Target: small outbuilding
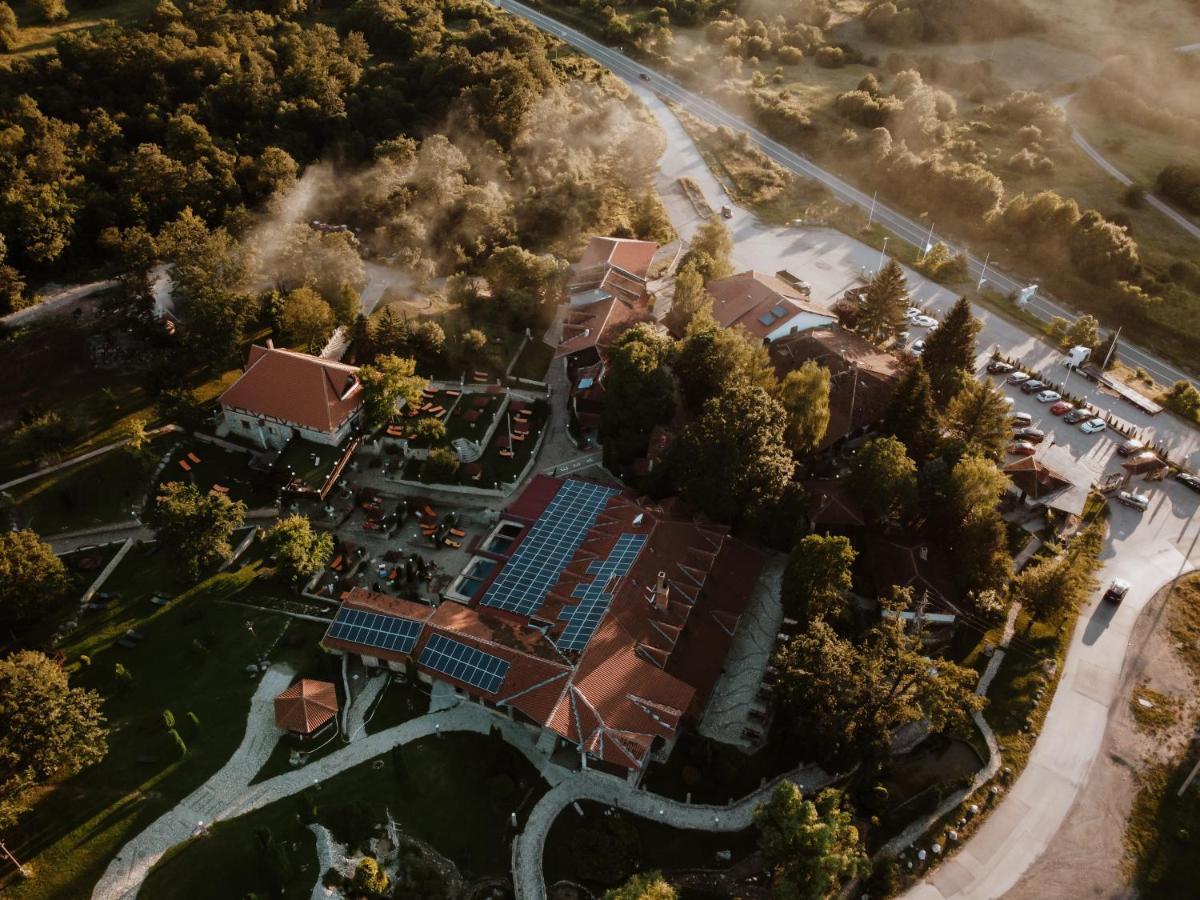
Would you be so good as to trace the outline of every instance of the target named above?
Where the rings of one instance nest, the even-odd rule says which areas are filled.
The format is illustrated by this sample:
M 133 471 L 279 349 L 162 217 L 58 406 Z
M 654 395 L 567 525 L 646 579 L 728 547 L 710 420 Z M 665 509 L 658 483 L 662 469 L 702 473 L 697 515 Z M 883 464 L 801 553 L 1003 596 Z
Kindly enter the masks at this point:
M 338 700 L 334 683 L 309 679 L 302 679 L 293 684 L 276 697 L 274 701 L 276 726 L 298 736 L 307 737 L 323 729 L 336 718 L 338 711 Z

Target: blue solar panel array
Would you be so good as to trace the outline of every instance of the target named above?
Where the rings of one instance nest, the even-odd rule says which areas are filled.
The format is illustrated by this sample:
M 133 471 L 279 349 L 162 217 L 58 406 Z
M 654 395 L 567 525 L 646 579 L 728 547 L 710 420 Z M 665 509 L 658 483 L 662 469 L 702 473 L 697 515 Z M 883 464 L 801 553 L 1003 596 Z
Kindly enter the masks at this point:
M 558 580 L 563 569 L 573 556 L 616 489 L 580 481 L 568 480 L 561 487 L 482 598 L 481 604 L 530 616 L 541 605 L 547 592 Z
M 419 657 L 419 664 L 480 689 L 495 694 L 500 688 L 509 668 L 507 661 L 440 634 L 433 634 Z
M 411 652 L 423 624 L 416 620 L 342 607 L 327 632 L 328 637 L 399 653 Z
M 569 607 L 570 613 L 568 625 L 556 642 L 556 646 L 563 651 L 582 650 L 591 638 L 603 616 L 610 606 L 612 594 L 605 590 L 613 577 L 622 577 L 628 572 L 644 545 L 647 536 L 639 534 L 622 534 L 618 539 L 613 550 L 605 560 L 590 564 L 587 570 L 596 576 L 590 584 L 577 586 L 573 594 L 582 597 L 575 607 Z

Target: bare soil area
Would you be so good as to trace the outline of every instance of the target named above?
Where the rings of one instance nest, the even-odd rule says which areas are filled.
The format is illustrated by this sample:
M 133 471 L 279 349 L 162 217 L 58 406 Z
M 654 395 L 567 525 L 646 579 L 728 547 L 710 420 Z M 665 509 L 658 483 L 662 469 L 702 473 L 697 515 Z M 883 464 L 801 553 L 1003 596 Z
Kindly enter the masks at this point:
M 1104 747 L 1064 825 L 1041 858 L 1006 896 L 1010 900 L 1042 900 L 1047 897 L 1078 898 L 1133 898 L 1138 894 L 1129 884 L 1124 837 L 1126 823 L 1138 785 L 1138 774 L 1153 766 L 1177 761 L 1187 746 L 1200 706 L 1192 672 L 1182 659 L 1168 625 L 1168 586 L 1156 595 L 1142 615 L 1133 634 L 1119 698 L 1111 711 Z M 1138 700 L 1157 694 L 1170 698 L 1171 715 L 1148 716 Z M 1168 704 L 1159 703 L 1148 709 L 1159 710 Z M 1134 708 L 1144 713 L 1135 717 Z

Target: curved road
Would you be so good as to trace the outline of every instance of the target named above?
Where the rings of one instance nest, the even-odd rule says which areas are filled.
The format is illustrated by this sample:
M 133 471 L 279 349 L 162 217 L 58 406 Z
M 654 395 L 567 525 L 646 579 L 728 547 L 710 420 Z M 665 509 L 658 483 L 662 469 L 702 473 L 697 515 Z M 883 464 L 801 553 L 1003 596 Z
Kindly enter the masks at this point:
M 636 83 L 642 75 L 647 76 L 653 89 L 662 96 L 705 121 L 746 133 L 768 157 L 792 172 L 824 184 L 840 201 L 866 210 L 874 208 L 873 218 L 912 246 L 923 247 L 929 235 L 929 228 L 895 211 L 759 131 L 744 120 L 728 112 L 719 105 L 683 87 L 673 80 L 549 16 L 514 0 L 490 0 L 498 7 L 528 21 L 580 50 L 625 80 Z M 1169 385 L 1179 380 L 1191 380 L 1191 375 L 1123 340 L 1120 353 L 1130 365 L 1142 367 L 1160 383 Z M 974 280 L 984 279 L 1003 294 L 1017 293 L 1027 286 L 968 253 L 968 274 Z M 1075 313 L 1039 295 L 1034 295 L 1026 309 L 1047 321 L 1056 316 L 1074 320 Z M 953 245 L 948 239 L 934 232 L 931 239 Z

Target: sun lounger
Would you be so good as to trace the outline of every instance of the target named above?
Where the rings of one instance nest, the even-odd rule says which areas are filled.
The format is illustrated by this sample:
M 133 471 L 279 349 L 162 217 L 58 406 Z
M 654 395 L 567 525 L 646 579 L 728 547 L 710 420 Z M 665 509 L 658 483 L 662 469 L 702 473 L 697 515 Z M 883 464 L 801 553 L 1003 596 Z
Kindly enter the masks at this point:
M 471 480 L 477 482 L 481 480 L 482 476 L 482 469 L 471 476 Z
M 459 390 L 446 390 L 445 393 L 447 397 L 456 398 L 460 396 L 462 392 Z
M 453 536 L 459 538 L 465 537 L 465 531 L 457 528 L 451 528 L 448 532 Z
M 194 464 L 200 464 L 202 460 L 193 452 L 189 452 L 187 455 L 188 459 Z
M 211 487 L 211 491 L 215 492 L 219 494 L 228 494 L 231 488 L 215 483 Z
M 523 432 L 514 432 L 512 436 L 512 440 L 520 442 L 526 440 L 527 434 Z
M 462 545 L 461 542 L 448 539 L 444 541 L 445 545 L 454 549 L 461 549 Z
M 192 467 L 188 463 L 186 460 L 180 460 L 179 463 L 180 467 L 185 471 L 190 472 Z
M 426 504 L 423 510 L 423 515 L 430 518 L 436 518 L 436 514 L 434 510 L 430 505 Z
M 389 426 L 386 431 L 387 435 L 394 437 L 404 437 L 404 430 L 398 426 Z
M 339 554 L 330 564 L 330 568 L 335 571 L 340 571 L 343 565 L 343 557 Z
M 512 458 L 514 454 L 511 449 L 503 448 L 499 450 L 499 456 L 506 458 Z

